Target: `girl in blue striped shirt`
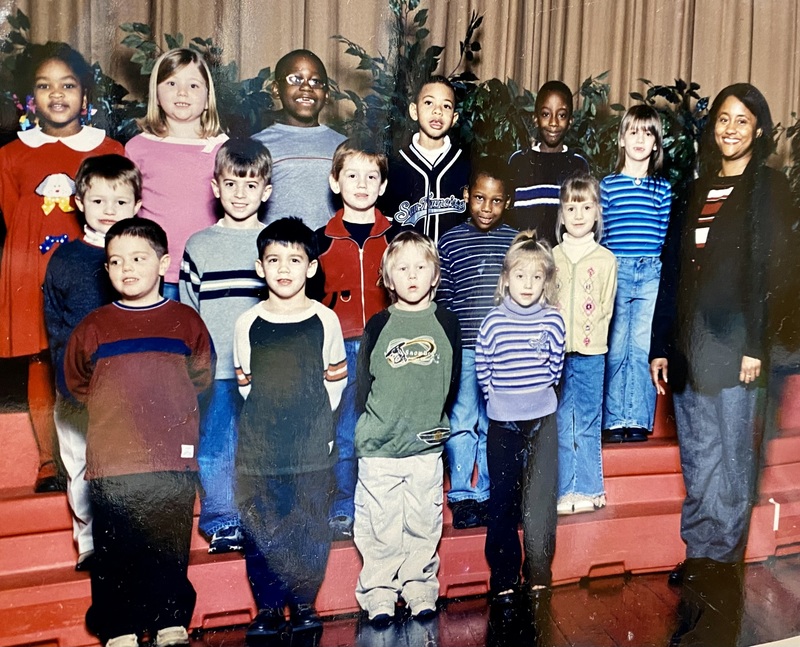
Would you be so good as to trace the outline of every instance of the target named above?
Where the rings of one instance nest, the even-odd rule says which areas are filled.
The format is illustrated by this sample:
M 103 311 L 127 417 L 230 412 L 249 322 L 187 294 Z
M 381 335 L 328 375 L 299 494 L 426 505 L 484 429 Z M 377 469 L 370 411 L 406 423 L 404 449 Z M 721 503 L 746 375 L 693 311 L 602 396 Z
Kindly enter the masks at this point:
M 604 235 L 601 243 L 616 255 L 618 267 L 617 289 L 606 361 L 602 428 L 605 442 L 632 442 L 645 441 L 653 426 L 656 398 L 656 392 L 650 387 L 649 358 L 651 325 L 659 283 L 661 268 L 660 255 L 669 220 L 672 194 L 669 182 L 661 176 L 663 162 L 662 125 L 658 112 L 649 105 L 638 105 L 630 108 L 622 119 L 619 130 L 619 150 L 616 171 L 601 181 L 601 204 L 604 221 Z
M 548 243 L 537 240 L 535 232 L 525 231 L 516 236 L 505 257 L 495 297 L 496 307 L 489 312 L 480 328 L 475 347 L 477 379 L 486 398 L 489 421 L 487 448 L 491 504 L 488 517 L 485 552 L 491 571 L 490 587 L 494 606 L 512 606 L 520 589 L 521 551 L 517 531 L 521 515 L 523 521 L 525 554 L 525 580 L 529 593 L 536 595 L 551 584 L 551 564 L 555 546 L 558 448 L 555 415 L 557 407 L 556 388 L 563 368 L 566 330 L 563 318 L 555 306 L 555 264 Z

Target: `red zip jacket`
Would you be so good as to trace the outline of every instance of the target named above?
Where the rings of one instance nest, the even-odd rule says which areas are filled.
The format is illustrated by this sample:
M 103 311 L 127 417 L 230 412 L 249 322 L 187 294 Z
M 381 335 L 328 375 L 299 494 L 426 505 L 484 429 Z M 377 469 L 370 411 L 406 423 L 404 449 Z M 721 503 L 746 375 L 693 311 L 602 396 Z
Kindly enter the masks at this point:
M 390 302 L 387 291 L 379 283 L 381 257 L 388 245 L 387 234 L 392 224 L 379 210 L 375 209 L 375 222 L 362 248 L 352 239 L 343 222 L 343 212 L 341 208 L 324 228 L 317 230 L 318 244 L 320 251 L 319 264 L 325 276 L 323 304 L 329 307 L 338 315 L 345 340 L 362 337 L 367 320 L 388 306 Z

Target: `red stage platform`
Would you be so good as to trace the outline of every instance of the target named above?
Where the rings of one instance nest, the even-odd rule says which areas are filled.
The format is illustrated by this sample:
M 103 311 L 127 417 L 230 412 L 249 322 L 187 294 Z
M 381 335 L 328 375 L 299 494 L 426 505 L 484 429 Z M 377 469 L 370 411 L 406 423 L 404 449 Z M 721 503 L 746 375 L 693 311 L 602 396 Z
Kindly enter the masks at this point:
M 84 614 L 90 602 L 89 577 L 74 571 L 75 553 L 66 498 L 63 494 L 33 495 L 37 456 L 27 414 L 0 414 L 0 435 L 5 446 L 0 454 L 0 647 L 76 647 L 99 644 L 84 628 Z M 627 571 L 635 573 L 667 570 L 683 558 L 684 548 L 679 536 L 680 507 L 684 495 L 677 445 L 667 398 L 659 398 L 655 436 L 646 443 L 603 447 L 608 507 L 598 512 L 559 518 L 554 574 L 556 584 Z M 774 555 L 800 552 L 800 484 L 797 479 L 800 457 L 800 378 L 792 378 L 783 397 L 781 435 L 768 443 L 761 480 L 759 501 L 753 512 L 747 556 L 748 561 L 758 561 Z M 209 556 L 205 540 L 195 531 L 189 574 L 199 594 L 191 628 L 206 628 L 247 623 L 255 611 L 240 555 Z M 447 510 L 441 546 L 441 596 L 452 597 L 487 592 L 489 573 L 483 554 L 484 530 L 453 530 Z M 338 542 L 333 546 L 326 579 L 317 602 L 319 612 L 329 615 L 358 610 L 353 592 L 360 567 L 359 555 L 351 542 Z

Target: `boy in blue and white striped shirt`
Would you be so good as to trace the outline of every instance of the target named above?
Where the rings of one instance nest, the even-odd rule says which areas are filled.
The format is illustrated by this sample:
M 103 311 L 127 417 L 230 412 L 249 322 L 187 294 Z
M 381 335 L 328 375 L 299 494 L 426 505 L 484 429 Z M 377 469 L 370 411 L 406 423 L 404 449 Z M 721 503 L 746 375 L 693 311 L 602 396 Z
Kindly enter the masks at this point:
M 225 213 L 219 222 L 192 235 L 187 242 L 181 265 L 179 285 L 180 301 L 194 308 L 200 315 L 209 330 L 218 357 L 214 382 L 203 403 L 198 454 L 199 474 L 202 486 L 200 530 L 210 538 L 209 553 L 219 553 L 242 550 L 242 538 L 233 498 L 234 466 L 238 419 L 243 400 L 238 392 L 233 359 L 234 326 L 238 317 L 258 302 L 266 283 L 257 274 L 255 264 L 258 258 L 256 240 L 264 226 L 258 219 L 259 208 L 271 195 L 272 158 L 262 143 L 247 139 L 230 139 L 220 148 L 216 157 L 212 189 Z
M 451 435 L 446 444 L 450 475 L 448 501 L 453 513 L 453 526 L 458 529 L 484 525 L 486 503 L 489 497 L 489 478 L 486 457 L 486 441 L 488 426 L 485 402 L 477 381 L 475 367 L 475 341 L 482 321 L 494 304 L 493 298 L 505 255 L 517 231 L 503 222 L 504 213 L 509 206 L 513 191 L 503 161 L 485 160 L 474 166 L 464 196 L 471 219 L 447 231 L 439 240 L 438 247 L 441 260 L 441 280 L 435 300 L 457 315 L 462 330 L 462 369 L 458 395 L 450 413 Z M 477 464 L 478 482 L 472 486 L 473 470 Z

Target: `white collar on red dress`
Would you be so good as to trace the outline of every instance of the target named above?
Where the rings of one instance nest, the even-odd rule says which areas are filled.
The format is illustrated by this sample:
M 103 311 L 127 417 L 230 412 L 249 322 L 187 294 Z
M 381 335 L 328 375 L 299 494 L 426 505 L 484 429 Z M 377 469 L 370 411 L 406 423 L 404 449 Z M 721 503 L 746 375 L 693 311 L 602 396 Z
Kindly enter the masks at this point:
M 38 148 L 46 144 L 60 142 L 76 152 L 86 152 L 91 151 L 98 147 L 103 141 L 106 135 L 104 130 L 88 126 L 83 126 L 79 132 L 71 136 L 60 138 L 46 134 L 38 127 L 17 133 L 18 138 L 26 145 L 32 148 Z

